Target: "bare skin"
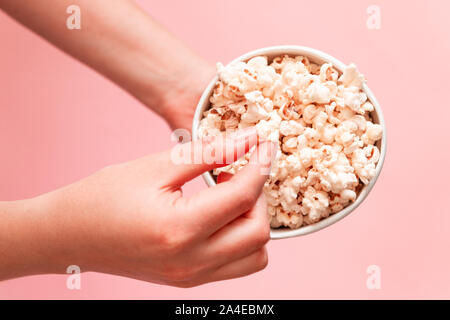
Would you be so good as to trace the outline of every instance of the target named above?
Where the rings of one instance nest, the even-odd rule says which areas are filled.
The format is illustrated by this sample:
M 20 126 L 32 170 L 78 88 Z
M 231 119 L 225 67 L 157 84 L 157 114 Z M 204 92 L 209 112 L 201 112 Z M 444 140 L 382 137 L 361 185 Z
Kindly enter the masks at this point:
M 152 19 L 131 0 L 60 0 L 56 1 L 50 0 L 31 1 L 27 0 L 0 0 L 0 8 L 18 21 L 61 49 L 89 66 L 117 84 L 165 119 L 173 129 L 178 128 L 190 129 L 195 107 L 202 92 L 215 73 L 214 67 L 191 50 Z M 75 4 L 81 8 L 82 29 L 78 30 L 69 30 L 66 26 L 66 20 L 69 16 L 66 12 L 67 7 Z
M 28 200 L 0 203 L 0 280 L 27 275 L 47 273 L 64 273 L 68 265 L 79 265 L 82 271 L 95 271 L 120 275 L 162 284 L 185 287 L 247 275 L 263 269 L 268 261 L 265 245 L 269 239 L 269 229 L 266 203 L 260 193 L 267 177 L 261 170 L 270 166 L 275 147 L 272 143 L 264 142 L 258 146 L 246 168 L 230 178 L 189 198 L 183 196 L 180 188 L 187 181 L 223 163 L 173 164 L 170 150 L 122 164 L 110 166 L 78 182 L 50 193 Z M 244 136 L 233 141 L 235 148 L 227 148 L 227 153 L 233 155 L 235 149 L 245 151 L 257 142 L 255 131 L 247 131 Z M 197 146 L 205 144 L 200 141 L 182 145 L 186 153 L 205 152 Z M 207 144 L 217 150 L 223 146 L 219 138 Z
M 265 245 L 269 239 L 269 225 L 266 213 L 266 203 L 260 192 L 267 177 L 261 170 L 270 166 L 275 150 L 274 144 L 267 142 L 258 142 L 256 132 L 251 129 L 229 139 L 225 155 L 232 151 L 232 159 L 241 156 L 253 145 L 258 145 L 248 166 L 237 174 L 220 178 L 222 182 L 189 198 L 182 196 L 181 185 L 213 167 L 224 165 L 224 161 L 174 164 L 170 150 L 125 163 L 107 167 L 88 177 L 71 185 L 31 199 L 0 203 L 0 280 L 36 274 L 64 273 L 69 265 L 79 265 L 81 270 L 110 273 L 162 284 L 185 287 L 248 275 L 264 268 L 268 261 Z M 0 0 L 0 8 L 44 38 L 117 84 L 165 119 L 172 128 L 190 128 L 194 110 L 200 94 L 215 72 L 212 67 L 157 24 L 132 2 L 125 0 L 38 0 Z M 184 144 L 181 151 L 203 155 L 205 144 L 212 150 L 222 150 L 224 141 L 221 137 L 211 140 Z M 74 31 L 66 28 L 66 8 L 74 3 L 82 9 L 82 29 Z

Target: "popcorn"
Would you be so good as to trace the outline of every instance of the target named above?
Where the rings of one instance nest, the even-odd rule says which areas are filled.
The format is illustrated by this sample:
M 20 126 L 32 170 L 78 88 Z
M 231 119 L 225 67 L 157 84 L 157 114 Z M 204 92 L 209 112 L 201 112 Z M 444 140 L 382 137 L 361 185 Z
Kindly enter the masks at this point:
M 281 121 L 281 118 L 276 111 L 271 111 L 269 115 L 270 120 L 263 120 L 259 121 L 256 125 L 257 132 L 260 139 L 268 140 L 277 143 L 279 142 L 279 129 Z
M 294 57 L 284 56 L 274 58 L 270 63 L 266 57 L 258 56 L 246 62 L 235 62 L 225 68 L 221 63 L 217 64 L 219 79 L 210 100 L 211 108 L 205 112 L 199 128 L 199 136 L 218 135 L 252 126 L 256 127 L 259 138 L 277 143 L 279 148 L 268 179 L 263 189 L 268 205 L 268 215 L 272 228 L 284 227 L 295 228 L 315 223 L 343 209 L 356 199 L 361 186 L 369 183 L 376 173 L 376 165 L 380 157 L 380 151 L 375 144 L 383 136 L 382 127 L 372 122 L 370 113 L 375 109 L 362 90 L 365 79 L 353 63 L 346 67 L 341 75 L 328 63 L 318 65 L 301 56 Z M 236 173 L 249 162 L 250 152 L 230 165 L 213 170 L 213 174 L 217 175 L 221 172 Z
M 294 153 L 297 149 L 297 137 L 293 136 L 283 137 L 282 150 L 286 153 Z
M 280 203 L 282 207 L 285 212 L 290 212 L 299 213 L 301 210 L 301 206 L 297 203 L 298 194 L 300 191 L 300 186 L 302 182 L 302 177 L 295 177 L 293 178 L 288 178 L 283 181 L 279 188 L 280 199 Z
M 361 106 L 366 102 L 367 98 L 366 94 L 362 92 L 355 92 L 354 88 L 350 89 L 352 90 L 346 89 L 344 89 L 343 97 L 344 103 L 344 105 L 348 107 L 352 110 L 359 113 L 364 114 L 365 110 Z
M 288 120 L 290 121 L 281 121 L 279 128 L 280 133 L 285 136 L 297 136 L 301 134 L 305 129 L 305 128 L 300 122 L 292 120 Z
M 367 122 L 367 127 L 366 131 L 362 136 L 362 140 L 368 145 L 373 145 L 377 140 L 381 139 L 382 135 L 382 127 L 378 124 L 373 124 L 371 121 Z
M 337 71 L 333 69 L 333 68 L 332 64 L 328 63 L 325 63 L 321 66 L 320 71 L 320 76 L 319 74 L 320 81 L 324 82 L 329 81 L 337 82 L 338 76 L 339 76 Z
M 327 192 L 321 191 L 317 191 L 314 187 L 309 186 L 305 192 L 304 197 L 302 201 L 302 206 L 303 214 L 308 216 L 310 222 L 316 222 L 323 218 L 328 217 L 330 212 L 329 205 L 329 197 Z
M 318 82 L 312 82 L 314 83 L 310 84 L 306 92 L 306 96 L 308 100 L 308 101 L 318 103 L 320 104 L 329 103 L 331 98 L 331 94 L 330 89 L 323 84 Z
M 339 82 L 343 83 L 346 87 L 355 87 L 359 89 L 361 89 L 361 88 L 365 81 L 364 76 L 361 74 L 359 72 L 354 64 L 350 64 L 350 65 L 346 67 L 342 75 L 339 79 Z
M 306 124 L 312 124 L 312 121 L 316 114 L 318 110 L 318 109 L 314 104 L 310 104 L 306 106 L 303 111 L 303 118 Z

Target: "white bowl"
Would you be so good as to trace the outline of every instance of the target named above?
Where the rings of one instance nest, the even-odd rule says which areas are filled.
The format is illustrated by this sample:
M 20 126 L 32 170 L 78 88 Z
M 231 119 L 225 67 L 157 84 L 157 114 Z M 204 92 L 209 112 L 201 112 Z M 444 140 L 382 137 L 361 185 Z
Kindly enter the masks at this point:
M 386 128 L 381 108 L 374 95 L 364 83 L 363 90 L 367 95 L 368 99 L 374 106 L 374 110 L 371 114 L 374 123 L 380 124 L 383 128 L 383 137 L 376 144 L 380 150 L 380 158 L 376 167 L 376 173 L 368 185 L 365 185 L 360 191 L 355 201 L 340 211 L 314 224 L 295 229 L 283 228 L 271 229 L 271 238 L 276 239 L 287 238 L 304 235 L 320 230 L 335 223 L 343 218 L 356 209 L 367 196 L 375 184 L 380 173 L 384 162 L 386 151 Z M 281 55 L 299 56 L 305 56 L 309 58 L 311 62 L 322 64 L 329 61 L 341 74 L 346 65 L 332 56 L 315 49 L 305 47 L 289 45 L 283 46 L 276 46 L 258 49 L 245 54 L 232 61 L 247 61 L 256 56 L 266 56 L 271 59 Z M 203 116 L 203 112 L 210 107 L 210 103 L 209 99 L 213 92 L 215 84 L 219 78 L 216 76 L 207 87 L 201 97 L 196 110 L 193 121 L 193 140 L 198 140 L 198 127 Z M 209 187 L 216 185 L 214 178 L 210 172 L 205 172 L 203 177 Z

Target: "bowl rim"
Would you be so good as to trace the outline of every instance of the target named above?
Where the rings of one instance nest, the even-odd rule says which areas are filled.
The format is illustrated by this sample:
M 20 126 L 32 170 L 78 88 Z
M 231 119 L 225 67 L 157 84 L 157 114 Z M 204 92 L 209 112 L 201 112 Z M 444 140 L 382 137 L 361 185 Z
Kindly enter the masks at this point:
M 270 235 L 271 239 L 279 239 L 295 237 L 309 234 L 320 230 L 334 224 L 348 215 L 356 209 L 367 197 L 370 192 L 373 188 L 380 174 L 384 164 L 387 146 L 387 137 L 385 121 L 381 108 L 378 101 L 373 93 L 364 82 L 362 89 L 366 94 L 369 101 L 373 104 L 374 108 L 373 114 L 378 118 L 378 123 L 383 127 L 383 134 L 379 143 L 380 147 L 380 158 L 377 164 L 375 176 L 371 180 L 368 185 L 363 186 L 355 201 L 340 211 L 316 223 L 296 229 L 282 228 L 277 229 L 271 228 Z M 283 54 L 294 55 L 302 55 L 307 57 L 313 61 L 319 61 L 320 63 L 329 62 L 341 73 L 347 65 L 330 55 L 319 50 L 307 47 L 294 45 L 281 45 L 277 46 L 265 47 L 248 52 L 232 60 L 228 65 L 238 61 L 247 61 L 256 56 L 278 56 Z M 192 129 L 192 140 L 198 140 L 198 129 L 203 113 L 209 104 L 209 100 L 219 76 L 217 74 L 207 86 L 202 95 L 197 105 L 193 120 Z M 209 187 L 216 185 L 213 177 L 209 171 L 201 175 Z

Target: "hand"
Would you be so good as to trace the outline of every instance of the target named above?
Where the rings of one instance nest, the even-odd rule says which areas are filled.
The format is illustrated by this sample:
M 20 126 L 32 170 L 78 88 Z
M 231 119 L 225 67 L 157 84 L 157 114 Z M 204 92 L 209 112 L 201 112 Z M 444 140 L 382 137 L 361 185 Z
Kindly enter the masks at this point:
M 168 151 L 152 155 L 127 163 L 110 166 L 79 182 L 33 200 L 32 204 L 39 207 L 39 211 L 29 216 L 34 222 L 27 220 L 30 225 L 24 237 L 29 237 L 16 242 L 22 245 L 32 244 L 38 255 L 33 262 L 21 261 L 22 265 L 37 265 L 40 272 L 64 272 L 68 265 L 79 265 L 82 271 L 94 271 L 120 275 L 157 283 L 181 287 L 190 287 L 208 282 L 244 276 L 264 269 L 268 260 L 265 245 L 269 238 L 270 229 L 267 217 L 266 203 L 261 193 L 276 146 L 269 142 L 264 142 L 258 145 L 246 167 L 234 176 L 189 198 L 182 196 L 181 186 L 187 181 L 206 171 L 218 166 L 226 159 L 237 159 L 258 141 L 255 129 L 248 129 L 225 139 L 218 137 L 177 146 L 180 155 L 198 155 L 204 160 L 207 153 L 220 154 L 219 150 L 224 150 L 223 157 L 211 164 L 173 163 L 174 152 Z M 13 254 L 23 258 L 28 254 L 26 248 L 16 247 Z
M 187 72 L 183 75 L 176 76 L 174 81 L 164 90 L 164 98 L 159 112 L 173 130 L 181 128 L 191 130 L 193 118 L 196 108 L 201 96 L 209 83 L 213 79 L 216 74 L 216 69 L 201 59 L 193 66 L 193 70 Z M 154 109 L 152 99 L 148 99 L 144 96 L 142 100 L 149 108 Z M 192 60 L 185 63 L 193 64 Z

